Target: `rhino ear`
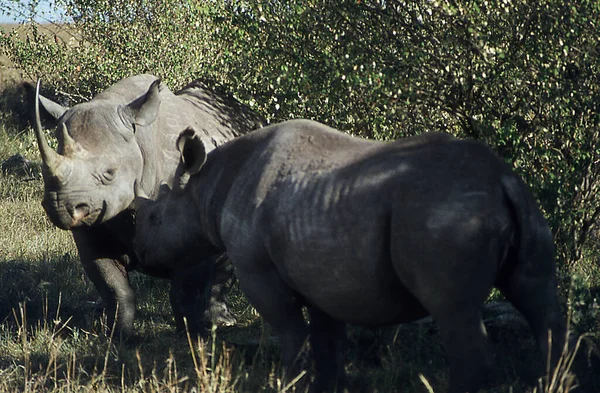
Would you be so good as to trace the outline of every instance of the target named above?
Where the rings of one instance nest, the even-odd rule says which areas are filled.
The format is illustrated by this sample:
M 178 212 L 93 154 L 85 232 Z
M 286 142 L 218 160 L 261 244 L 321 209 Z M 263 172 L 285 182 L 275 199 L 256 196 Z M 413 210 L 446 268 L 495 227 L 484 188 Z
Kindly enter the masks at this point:
M 153 123 L 157 118 L 159 111 L 161 102 L 159 90 L 159 86 L 161 82 L 161 79 L 156 79 L 150 86 L 147 92 L 143 95 L 129 104 L 127 106 L 133 115 L 132 121 L 137 125 L 143 126 L 147 126 Z
M 179 135 L 177 142 L 177 147 L 180 153 L 181 159 L 181 163 L 188 174 L 192 175 L 200 171 L 206 160 L 207 156 L 206 150 L 203 143 L 196 133 L 193 128 L 188 128 Z
M 39 102 L 43 110 L 42 112 L 42 116 L 45 116 L 45 120 L 49 121 L 52 120 L 50 127 L 54 127 L 56 125 L 56 121 L 70 108 L 61 105 L 39 94 Z M 34 103 L 36 98 L 36 87 L 30 83 L 24 81 L 23 86 L 26 92 L 27 98 L 29 103 Z
M 47 113 L 51 116 L 56 120 L 58 120 L 69 108 L 61 105 L 55 102 L 40 95 L 39 97 L 40 103 Z
M 182 192 L 186 186 L 190 178 L 190 176 L 200 171 L 206 160 L 206 151 L 203 143 L 196 133 L 192 128 L 188 128 L 179 135 L 177 142 L 177 147 L 180 153 L 180 161 L 175 173 L 173 185 L 173 190 L 176 195 Z

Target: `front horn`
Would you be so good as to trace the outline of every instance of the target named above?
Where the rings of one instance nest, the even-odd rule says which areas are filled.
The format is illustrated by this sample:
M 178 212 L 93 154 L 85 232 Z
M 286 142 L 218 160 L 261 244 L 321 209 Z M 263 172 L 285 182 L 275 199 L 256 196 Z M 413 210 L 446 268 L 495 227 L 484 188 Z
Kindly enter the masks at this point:
M 43 131 L 40 118 L 39 103 L 40 98 L 39 93 L 41 82 L 42 81 L 38 79 L 36 87 L 35 100 L 35 133 L 43 164 L 53 173 L 59 165 L 60 155 L 53 150 L 48 144 Z

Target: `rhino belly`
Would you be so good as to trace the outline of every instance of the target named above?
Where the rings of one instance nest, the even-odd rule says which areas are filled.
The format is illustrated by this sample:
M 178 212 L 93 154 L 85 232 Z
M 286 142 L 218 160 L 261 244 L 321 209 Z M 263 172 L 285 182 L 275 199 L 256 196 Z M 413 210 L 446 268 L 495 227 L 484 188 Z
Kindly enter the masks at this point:
M 389 261 L 381 260 L 364 261 L 347 258 L 328 260 L 313 260 L 311 264 L 305 261 L 304 268 L 298 268 L 299 261 L 295 264 L 296 268 L 291 271 L 286 269 L 282 275 L 285 279 L 296 291 L 300 293 L 309 305 L 315 306 L 334 318 L 345 322 L 358 325 L 376 327 L 412 321 L 426 316 L 428 313 L 420 303 L 399 280 L 393 270 Z
M 317 306 L 329 315 L 336 319 L 352 324 L 368 327 L 376 327 L 385 326 L 414 321 L 424 317 L 429 314 L 418 301 L 411 296 L 402 298 L 394 297 L 384 297 L 377 299 L 360 299 L 354 302 L 340 301 L 333 298 L 329 300 L 318 302 Z M 349 296 L 347 300 L 355 300 Z

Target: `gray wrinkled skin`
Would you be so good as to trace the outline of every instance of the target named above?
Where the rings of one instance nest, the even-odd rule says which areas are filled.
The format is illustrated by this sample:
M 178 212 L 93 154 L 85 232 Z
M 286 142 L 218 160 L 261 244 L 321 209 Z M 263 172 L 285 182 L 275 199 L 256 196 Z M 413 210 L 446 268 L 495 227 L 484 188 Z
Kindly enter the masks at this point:
M 151 197 L 156 197 L 161 181 L 171 185 L 179 157 L 175 141 L 181 131 L 191 126 L 200 131 L 200 137 L 209 150 L 264 123 L 262 119 L 234 99 L 220 96 L 197 83 L 192 83 L 174 94 L 153 75 L 139 75 L 122 80 L 99 94 L 90 101 L 66 108 L 39 95 L 39 102 L 47 114 L 56 121 L 59 146 L 56 152 L 49 147 L 42 133 L 39 112 L 36 117 L 38 145 L 42 156 L 45 188 L 43 206 L 50 219 L 57 227 L 72 231 L 84 269 L 101 295 L 107 310 L 110 327 L 116 314 L 116 328 L 125 337 L 132 336 L 135 310 L 135 295 L 129 283 L 128 272 L 136 267 L 137 261 L 131 246 L 135 223 L 134 213 L 130 206 L 134 199 L 134 185 Z M 181 301 L 189 303 L 197 275 L 187 272 L 180 275 L 168 264 L 141 270 L 145 273 L 174 280 L 171 298 L 178 327 L 183 328 L 182 316 L 187 316 L 193 331 L 200 328 L 195 316 L 190 305 L 176 305 Z M 236 320 L 226 309 L 224 313 L 212 316 L 218 324 L 231 324 Z M 223 302 L 225 282 L 217 283 L 213 291 L 215 303 Z M 224 305 L 216 304 L 214 310 L 222 309 Z M 225 271 L 231 272 L 231 267 L 223 267 Z M 213 259 L 218 256 L 204 255 Z
M 565 325 L 557 299 L 553 240 L 548 227 L 527 186 L 487 147 L 479 142 L 456 139 L 446 134 L 430 133 L 385 144 L 354 138 L 315 122 L 298 120 L 266 127 L 226 144 L 209 153 L 205 162 L 205 149 L 190 129 L 182 133 L 179 175 L 195 173 L 186 185 L 184 178 L 170 194 L 154 202 L 136 198 L 138 221 L 136 232 L 136 251 L 146 264 L 161 266 L 169 261 L 185 261 L 185 256 L 227 250 L 243 291 L 280 339 L 283 363 L 292 378 L 299 370 L 293 362 L 309 332 L 316 369 L 313 391 L 331 391 L 344 388 L 343 350 L 345 323 L 374 327 L 402 323 L 431 315 L 437 323 L 450 365 L 449 393 L 477 392 L 492 366 L 481 309 L 492 287 L 497 287 L 527 319 L 545 357 L 548 352 L 547 332 L 553 332 L 552 360 L 556 362 L 564 341 Z M 305 325 L 301 309 L 304 305 L 309 310 L 310 328 Z

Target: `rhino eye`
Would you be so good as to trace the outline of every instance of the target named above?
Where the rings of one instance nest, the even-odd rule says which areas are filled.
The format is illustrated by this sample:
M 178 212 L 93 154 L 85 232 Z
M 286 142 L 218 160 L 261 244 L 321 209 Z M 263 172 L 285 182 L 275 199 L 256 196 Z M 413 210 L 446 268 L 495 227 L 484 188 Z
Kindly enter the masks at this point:
M 103 177 L 103 182 L 105 183 L 109 183 L 113 181 L 115 177 L 116 171 L 116 169 L 112 168 L 108 168 L 110 169 L 105 170 L 102 175 Z

